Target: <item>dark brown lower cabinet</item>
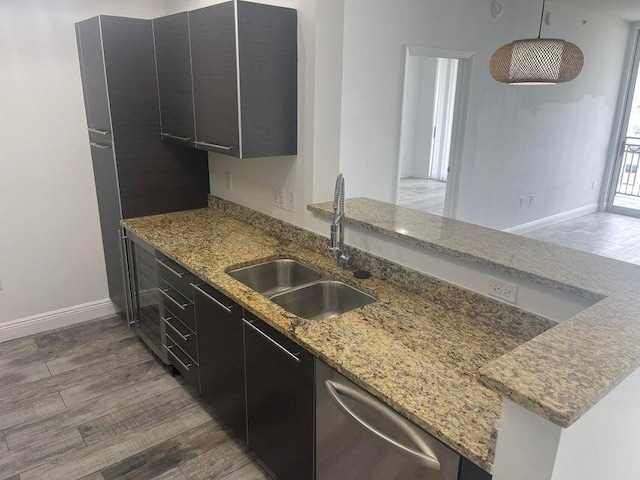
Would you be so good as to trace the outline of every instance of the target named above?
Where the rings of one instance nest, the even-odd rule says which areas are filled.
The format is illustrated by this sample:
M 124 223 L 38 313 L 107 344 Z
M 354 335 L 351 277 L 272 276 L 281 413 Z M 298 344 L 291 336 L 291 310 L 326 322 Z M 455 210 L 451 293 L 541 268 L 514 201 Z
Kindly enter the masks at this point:
M 273 471 L 279 480 L 298 480 L 313 479 L 314 472 L 314 357 L 292 341 L 246 311 L 243 319 L 244 323 L 246 367 L 248 443 L 268 468 Z
M 463 457 L 462 456 L 460 464 L 459 480 L 491 480 L 492 478 L 491 474 L 488 473 L 470 461 Z
M 215 289 L 205 284 L 194 286 L 196 317 L 198 328 L 198 348 L 200 371 L 200 386 L 202 398 L 226 424 L 230 427 L 242 438 L 246 441 L 246 414 L 244 364 L 244 349 L 242 309 Z

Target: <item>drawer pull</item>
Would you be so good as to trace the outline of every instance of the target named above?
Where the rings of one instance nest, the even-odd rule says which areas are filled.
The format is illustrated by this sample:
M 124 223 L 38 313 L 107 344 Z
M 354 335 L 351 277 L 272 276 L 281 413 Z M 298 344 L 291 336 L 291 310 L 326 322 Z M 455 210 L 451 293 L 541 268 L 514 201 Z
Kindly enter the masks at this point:
M 110 145 L 102 144 L 94 142 L 90 142 L 89 145 L 92 147 L 98 148 L 99 149 L 104 150 L 112 148 Z
M 94 128 L 88 128 L 88 131 L 92 133 L 104 136 L 109 136 L 111 132 L 107 130 L 103 130 Z
M 247 320 L 243 318 L 244 324 L 249 327 L 262 336 L 271 343 L 296 362 L 300 364 L 301 360 L 299 357 L 300 353 L 293 353 L 281 345 L 273 339 L 268 335 L 255 326 L 252 322 Z
M 220 149 L 224 150 L 229 151 L 233 149 L 233 147 L 229 146 L 225 146 L 217 144 L 210 143 L 198 141 L 196 141 L 195 144 L 197 146 L 202 146 L 207 147 Z
M 167 318 L 163 317 L 161 317 L 161 318 L 167 326 L 168 326 L 181 338 L 183 342 L 186 342 L 188 338 L 193 335 L 190 333 L 186 334 L 188 335 L 183 335 L 178 329 L 171 324 Z
M 190 285 L 199 292 L 205 296 L 227 312 L 227 313 L 231 313 L 231 309 L 235 307 L 235 305 L 228 307 L 223 304 L 218 300 L 213 297 L 201 288 L 200 287 L 200 286 L 205 284 L 201 284 L 197 285 L 192 283 Z
M 179 302 L 171 296 L 168 292 L 172 290 L 169 289 L 160 289 L 159 291 L 164 297 L 168 299 L 174 304 L 182 310 L 184 311 L 191 303 L 192 302 L 181 303 Z
M 186 371 L 190 371 L 192 364 L 190 363 L 186 365 L 174 354 L 172 350 L 172 346 L 163 345 L 163 346 L 167 351 Z
M 186 271 L 182 272 L 179 272 L 173 268 L 168 264 L 166 260 L 164 260 L 156 259 L 156 262 L 160 264 L 166 268 L 171 272 L 180 278 L 184 277 L 187 273 Z

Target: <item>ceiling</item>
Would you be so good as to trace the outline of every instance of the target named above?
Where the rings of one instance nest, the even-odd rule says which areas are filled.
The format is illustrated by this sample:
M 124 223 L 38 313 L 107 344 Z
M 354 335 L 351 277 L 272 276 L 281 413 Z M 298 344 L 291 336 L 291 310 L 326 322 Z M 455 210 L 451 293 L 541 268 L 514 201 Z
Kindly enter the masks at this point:
M 640 0 L 559 0 L 563 3 L 579 6 L 590 9 L 605 11 L 622 19 L 632 21 L 640 21 Z

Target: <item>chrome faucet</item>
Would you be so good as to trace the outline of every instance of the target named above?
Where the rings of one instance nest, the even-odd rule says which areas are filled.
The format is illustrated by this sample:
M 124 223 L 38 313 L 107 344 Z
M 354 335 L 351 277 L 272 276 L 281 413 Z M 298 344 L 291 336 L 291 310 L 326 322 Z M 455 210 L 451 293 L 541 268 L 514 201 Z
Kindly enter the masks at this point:
M 333 221 L 330 227 L 330 244 L 329 249 L 334 255 L 336 259 L 338 268 L 345 268 L 350 267 L 353 261 L 351 257 L 348 253 L 344 244 L 345 216 L 345 184 L 343 174 L 339 173 L 336 180 L 334 195 L 333 210 L 334 210 Z

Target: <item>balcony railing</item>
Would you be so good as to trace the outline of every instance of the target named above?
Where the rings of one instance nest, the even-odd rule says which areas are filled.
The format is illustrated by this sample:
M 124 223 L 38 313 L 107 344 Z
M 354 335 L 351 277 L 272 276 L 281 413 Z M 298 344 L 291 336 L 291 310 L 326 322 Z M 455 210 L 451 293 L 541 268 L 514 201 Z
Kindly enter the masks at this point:
M 622 153 L 622 163 L 616 190 L 616 194 L 625 195 L 635 197 L 640 197 L 640 137 L 627 137 L 623 146 Z

